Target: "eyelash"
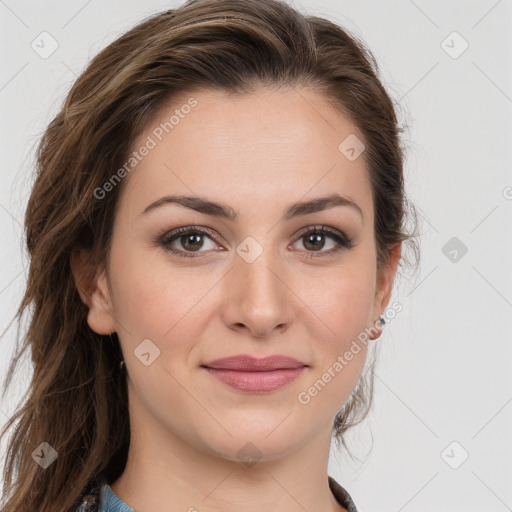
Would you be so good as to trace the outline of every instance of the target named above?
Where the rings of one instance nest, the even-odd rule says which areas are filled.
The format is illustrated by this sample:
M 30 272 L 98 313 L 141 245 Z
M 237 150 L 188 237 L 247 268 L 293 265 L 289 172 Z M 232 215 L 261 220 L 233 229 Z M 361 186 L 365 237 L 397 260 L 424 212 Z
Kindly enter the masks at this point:
M 293 243 L 295 243 L 307 235 L 314 234 L 326 235 L 332 238 L 338 244 L 335 248 L 328 251 L 307 251 L 310 255 L 303 256 L 309 259 L 328 256 L 333 256 L 345 249 L 349 249 L 353 247 L 353 242 L 343 233 L 323 225 L 315 225 L 301 232 Z M 170 232 L 165 231 L 157 236 L 157 244 L 163 246 L 164 249 L 181 258 L 197 258 L 202 256 L 193 254 L 193 252 L 180 250 L 173 248 L 170 244 L 176 240 L 186 235 L 191 234 L 208 235 L 216 244 L 215 236 L 211 230 L 197 226 L 189 226 L 176 229 Z M 198 251 L 203 253 L 210 251 Z

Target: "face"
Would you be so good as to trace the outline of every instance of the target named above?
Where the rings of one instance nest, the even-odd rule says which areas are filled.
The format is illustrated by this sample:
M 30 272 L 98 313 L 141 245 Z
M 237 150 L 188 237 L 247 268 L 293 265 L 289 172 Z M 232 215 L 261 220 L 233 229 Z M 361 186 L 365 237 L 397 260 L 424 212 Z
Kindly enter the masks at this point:
M 206 90 L 173 100 L 173 105 L 162 110 L 133 146 L 142 158 L 124 179 L 117 207 L 107 271 L 99 276 L 89 301 L 89 326 L 99 334 L 118 332 L 127 370 L 131 414 L 206 453 L 235 460 L 241 447 L 251 441 L 264 459 L 278 458 L 308 443 L 320 429 L 331 429 L 334 417 L 352 393 L 363 368 L 367 352 L 365 343 L 348 359 L 343 357 L 363 330 L 372 326 L 387 304 L 396 261 L 383 274 L 377 274 L 372 195 L 363 155 L 349 160 L 337 147 L 351 133 L 363 141 L 360 131 L 312 90 L 263 91 L 236 97 Z M 202 365 L 218 359 L 246 354 L 259 359 L 277 354 L 294 358 L 303 366 L 299 369 L 268 372 L 210 371 Z M 162 126 L 177 110 L 181 113 L 167 131 Z M 192 197 L 181 204 L 171 200 L 171 196 Z M 323 384 L 315 392 L 308 392 L 320 379 Z M 333 201 L 311 203 L 329 196 Z M 346 363 L 340 371 L 340 356 Z

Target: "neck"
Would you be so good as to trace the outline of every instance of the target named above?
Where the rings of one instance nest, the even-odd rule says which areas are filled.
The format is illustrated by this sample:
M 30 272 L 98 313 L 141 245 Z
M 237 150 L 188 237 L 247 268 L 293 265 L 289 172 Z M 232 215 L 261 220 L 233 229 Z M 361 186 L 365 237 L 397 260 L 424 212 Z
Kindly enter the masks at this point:
M 269 441 L 272 436 L 265 440 L 266 453 L 258 449 L 263 443 L 236 442 L 230 438 L 226 442 L 230 445 L 220 453 L 214 453 L 210 447 L 201 445 L 201 441 L 190 442 L 186 435 L 180 436 L 137 407 L 136 400 L 131 402 L 131 435 L 128 459 L 124 472 L 111 486 L 113 492 L 137 512 L 159 511 L 165 503 L 165 509 L 208 512 L 239 512 L 241 508 L 246 512 L 274 511 L 289 512 L 300 510 L 339 512 L 345 510 L 336 500 L 329 487 L 327 470 L 331 438 L 331 423 L 327 424 L 308 439 L 302 439 L 298 446 L 287 446 L 287 453 L 279 454 Z M 238 447 L 235 451 L 231 451 L 234 444 Z

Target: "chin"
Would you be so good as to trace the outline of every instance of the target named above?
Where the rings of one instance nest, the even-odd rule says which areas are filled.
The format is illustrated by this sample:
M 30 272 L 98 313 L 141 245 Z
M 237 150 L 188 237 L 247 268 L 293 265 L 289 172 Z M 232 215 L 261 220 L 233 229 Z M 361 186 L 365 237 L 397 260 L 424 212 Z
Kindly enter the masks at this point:
M 203 440 L 203 445 L 206 452 L 216 457 L 229 461 L 239 462 L 249 468 L 253 466 L 258 462 L 273 461 L 286 456 L 299 448 L 305 441 L 294 436 L 292 432 L 297 432 L 297 430 L 289 427 L 285 428 L 281 425 L 276 428 L 279 422 L 274 424 L 273 430 L 267 428 L 260 430 L 254 428 L 243 431 L 239 428 L 235 431 L 231 431 L 232 437 L 226 433 L 214 439 Z M 277 431 L 281 428 L 281 432 Z

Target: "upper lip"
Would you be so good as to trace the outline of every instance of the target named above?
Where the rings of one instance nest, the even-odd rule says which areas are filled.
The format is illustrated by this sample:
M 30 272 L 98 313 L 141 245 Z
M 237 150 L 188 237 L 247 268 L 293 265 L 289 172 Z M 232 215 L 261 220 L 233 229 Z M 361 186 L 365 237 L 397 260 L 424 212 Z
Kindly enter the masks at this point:
M 218 369 L 223 369 L 243 371 L 270 371 L 278 369 L 290 369 L 303 367 L 307 365 L 293 358 L 282 355 L 274 355 L 263 358 L 258 358 L 248 355 L 238 355 L 240 356 L 235 356 L 218 359 L 202 364 L 201 366 Z

